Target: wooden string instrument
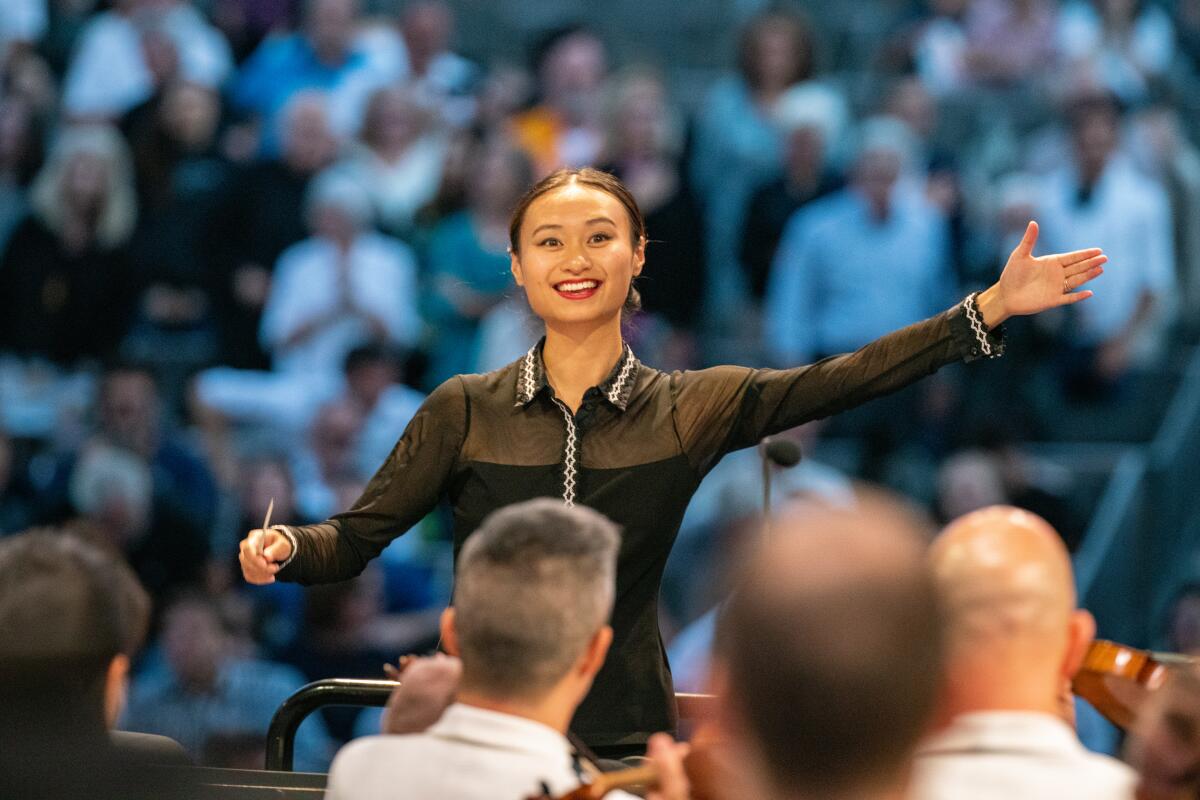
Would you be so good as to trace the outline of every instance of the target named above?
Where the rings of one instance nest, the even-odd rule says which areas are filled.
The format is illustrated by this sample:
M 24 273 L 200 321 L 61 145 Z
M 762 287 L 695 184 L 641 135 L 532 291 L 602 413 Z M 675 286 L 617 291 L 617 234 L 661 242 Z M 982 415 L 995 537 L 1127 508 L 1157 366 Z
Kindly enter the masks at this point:
M 1159 688 L 1168 679 L 1170 667 L 1200 664 L 1200 658 L 1178 654 L 1153 652 L 1130 647 L 1110 641 L 1097 639 L 1092 643 L 1072 684 L 1073 693 L 1087 701 L 1108 720 L 1123 730 L 1131 725 L 1139 708 L 1151 692 Z

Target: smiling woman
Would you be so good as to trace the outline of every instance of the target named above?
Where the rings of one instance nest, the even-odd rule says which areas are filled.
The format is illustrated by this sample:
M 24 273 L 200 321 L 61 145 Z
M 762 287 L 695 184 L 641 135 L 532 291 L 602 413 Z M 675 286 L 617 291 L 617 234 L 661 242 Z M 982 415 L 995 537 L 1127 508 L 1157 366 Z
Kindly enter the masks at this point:
M 349 579 L 445 497 L 454 506 L 456 552 L 489 512 L 512 503 L 546 495 L 599 510 L 622 527 L 610 654 L 572 723 L 572 730 L 603 755 L 618 757 L 642 750 L 652 732 L 675 729 L 676 717 L 670 673 L 658 628 L 657 600 L 663 569 L 687 505 L 703 477 L 727 453 L 753 445 L 763 437 L 839 412 L 900 388 L 951 362 L 999 356 L 1004 346 L 996 329 L 1006 318 L 1083 300 L 1092 293 L 1075 289 L 1100 274 L 1105 257 L 1097 249 L 1034 258 L 1037 227 L 1032 222 L 996 285 L 970 296 L 940 315 L 880 338 L 856 352 L 783 371 L 726 366 L 691 372 L 665 373 L 640 363 L 621 336 L 622 310 L 636 297 L 631 284 L 644 265 L 646 233 L 642 215 L 626 188 L 613 176 L 588 168 L 557 171 L 532 188 L 519 203 L 511 224 L 511 270 L 546 329 L 545 337 L 518 361 L 486 375 L 460 375 L 439 386 L 429 397 L 353 508 L 321 524 L 251 531 L 241 545 L 242 572 L 252 584 L 288 580 L 309 584 Z

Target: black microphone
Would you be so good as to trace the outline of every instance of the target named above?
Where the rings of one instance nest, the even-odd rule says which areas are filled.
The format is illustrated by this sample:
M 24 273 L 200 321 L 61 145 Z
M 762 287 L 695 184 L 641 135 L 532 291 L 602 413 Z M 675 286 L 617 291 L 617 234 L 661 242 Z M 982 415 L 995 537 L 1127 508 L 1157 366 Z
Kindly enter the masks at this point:
M 800 446 L 792 440 L 769 438 L 765 440 L 764 454 L 767 459 L 779 466 L 786 468 L 794 466 L 800 461 L 802 456 Z
M 771 508 L 771 474 L 770 465 L 773 463 L 783 468 L 788 468 L 796 465 L 801 459 L 802 455 L 800 445 L 789 439 L 766 437 L 758 444 L 762 460 L 763 502 L 763 510 L 764 520 L 769 519 Z

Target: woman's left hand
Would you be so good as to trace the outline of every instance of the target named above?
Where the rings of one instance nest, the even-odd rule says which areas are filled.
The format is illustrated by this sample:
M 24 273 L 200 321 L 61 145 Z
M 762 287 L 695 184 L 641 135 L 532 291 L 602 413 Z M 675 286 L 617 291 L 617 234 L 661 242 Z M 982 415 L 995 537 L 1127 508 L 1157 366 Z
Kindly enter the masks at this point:
M 980 295 L 979 301 L 985 324 L 991 329 L 1011 316 L 1035 314 L 1048 309 L 1081 301 L 1093 295 L 1092 291 L 1078 289 L 1101 274 L 1107 258 L 1098 247 L 1061 254 L 1034 256 L 1032 252 L 1038 236 L 1037 222 L 1030 221 L 1024 236 L 1011 254 L 997 283 Z

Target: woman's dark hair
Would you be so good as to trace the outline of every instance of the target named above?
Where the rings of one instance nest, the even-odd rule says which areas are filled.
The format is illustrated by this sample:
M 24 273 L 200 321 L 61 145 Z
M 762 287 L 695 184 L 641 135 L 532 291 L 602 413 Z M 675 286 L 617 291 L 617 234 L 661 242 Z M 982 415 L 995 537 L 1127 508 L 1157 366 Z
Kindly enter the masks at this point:
M 634 246 L 646 240 L 646 226 L 644 217 L 632 193 L 618 178 L 610 173 L 590 167 L 577 168 L 560 168 L 531 187 L 519 200 L 512 214 L 510 222 L 510 247 L 512 252 L 519 255 L 519 242 L 520 230 L 529 206 L 537 199 L 545 194 L 568 185 L 582 185 L 602 191 L 618 200 L 625 210 L 629 218 Z M 641 298 L 632 281 L 623 308 L 623 314 L 627 317 L 641 309 Z
M 761 36 L 769 32 L 781 31 L 789 35 L 796 58 L 793 73 L 787 77 L 786 86 L 808 79 L 814 71 L 814 39 L 812 30 L 806 19 L 797 13 L 779 9 L 764 12 L 751 19 L 741 33 L 738 48 L 738 69 L 751 88 L 758 91 L 766 78 L 761 73 L 758 65 Z

